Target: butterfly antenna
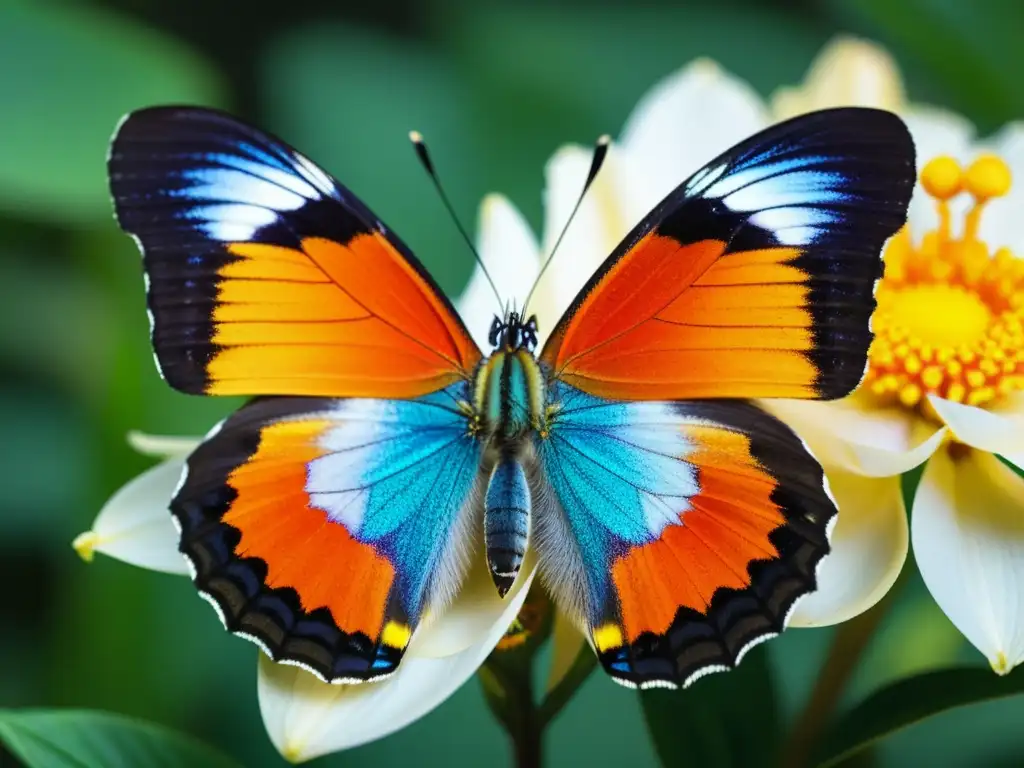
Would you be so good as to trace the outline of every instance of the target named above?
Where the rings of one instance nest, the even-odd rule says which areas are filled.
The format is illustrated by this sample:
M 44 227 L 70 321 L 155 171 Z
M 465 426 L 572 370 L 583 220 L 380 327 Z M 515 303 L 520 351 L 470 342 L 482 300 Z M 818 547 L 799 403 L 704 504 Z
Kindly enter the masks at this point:
M 564 226 L 547 258 L 542 266 L 534 283 L 523 305 L 522 316 L 527 317 L 527 306 L 543 275 L 553 258 L 564 238 L 570 225 L 578 211 L 587 192 L 597 176 L 606 158 L 611 138 L 607 135 L 603 135 L 596 141 L 588 175 L 578 198 Z
M 410 131 L 409 137 L 414 146 L 418 158 L 431 179 L 442 201 L 459 232 L 467 244 L 482 272 L 486 278 L 500 306 L 502 305 L 502 300 L 494 282 L 467 232 L 459 220 L 440 182 L 422 135 L 417 131 Z

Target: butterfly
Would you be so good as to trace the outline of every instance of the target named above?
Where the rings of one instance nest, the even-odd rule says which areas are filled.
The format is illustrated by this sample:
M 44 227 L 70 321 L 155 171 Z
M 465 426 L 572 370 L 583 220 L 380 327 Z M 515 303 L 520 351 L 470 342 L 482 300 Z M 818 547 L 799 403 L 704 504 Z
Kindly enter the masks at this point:
M 490 351 L 480 349 L 448 299 L 406 245 L 345 187 L 290 146 L 221 112 L 189 107 L 155 107 L 128 114 L 113 137 L 107 168 L 118 222 L 142 249 L 153 346 L 160 373 L 174 389 L 197 395 L 245 395 L 255 397 L 211 431 L 190 456 L 170 506 L 196 586 L 230 631 L 256 642 L 275 660 L 296 664 L 335 684 L 377 680 L 394 673 L 425 614 L 440 610 L 458 590 L 473 551 L 485 555 L 495 588 L 504 596 L 518 576 L 528 549 L 535 549 L 542 579 L 561 610 L 574 619 L 612 678 L 628 686 L 685 686 L 707 672 L 733 668 L 752 645 L 781 633 L 797 600 L 813 590 L 837 512 L 821 468 L 797 435 L 750 398 L 842 398 L 864 375 L 881 247 L 904 223 L 916 168 L 913 143 L 903 123 L 889 112 L 857 108 L 831 109 L 781 122 L 730 149 L 683 182 L 637 225 L 599 268 L 538 349 L 537 319 L 504 310 L 490 324 Z

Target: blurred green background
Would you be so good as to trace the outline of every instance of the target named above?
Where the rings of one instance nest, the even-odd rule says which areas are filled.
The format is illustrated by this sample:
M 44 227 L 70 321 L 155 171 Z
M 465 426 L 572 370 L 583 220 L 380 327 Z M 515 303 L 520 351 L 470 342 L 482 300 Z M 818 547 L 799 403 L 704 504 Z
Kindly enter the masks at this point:
M 905 73 L 911 99 L 947 105 L 969 116 L 984 133 L 1024 114 L 1024 10 L 1017 0 L 965 3 L 958 0 L 720 0 L 627 4 L 498 0 L 290 0 L 285 3 L 236 3 L 225 0 L 113 0 L 72 2 L 0 0 L 0 521 L 0 706 L 100 707 L 152 719 L 212 741 L 248 765 L 281 764 L 263 732 L 255 696 L 256 647 L 227 636 L 186 582 L 100 557 L 87 568 L 69 547 L 110 494 L 150 463 L 125 445 L 126 431 L 197 435 L 238 403 L 177 395 L 160 381 L 150 355 L 138 253 L 113 224 L 103 171 L 107 140 L 124 112 L 156 103 L 183 102 L 222 106 L 281 135 L 349 185 L 410 244 L 448 292 L 458 292 L 469 274 L 470 259 L 405 139 L 411 127 L 424 132 L 459 215 L 473 226 L 480 197 L 493 190 L 506 193 L 539 229 L 543 164 L 560 144 L 618 132 L 635 101 L 656 81 L 697 56 L 710 56 L 763 92 L 799 81 L 815 53 L 838 31 L 860 34 L 889 46 Z M 1017 698 L 952 712 L 892 737 L 864 760 L 880 765 L 1007 766 L 1024 764 L 1024 700 Z M 443 755 L 446 765 L 508 764 L 506 744 L 472 681 L 442 708 L 390 739 L 318 761 L 315 765 L 406 765 L 410 754 Z M 546 743 L 550 764 L 655 764 L 636 696 L 595 674 L 555 724 Z M 957 661 L 982 664 L 928 598 L 911 564 L 896 605 L 858 671 L 847 704 L 896 676 Z M 793 630 L 768 648 L 785 723 L 803 702 L 832 633 Z M 735 738 L 743 738 L 745 722 L 735 722 Z

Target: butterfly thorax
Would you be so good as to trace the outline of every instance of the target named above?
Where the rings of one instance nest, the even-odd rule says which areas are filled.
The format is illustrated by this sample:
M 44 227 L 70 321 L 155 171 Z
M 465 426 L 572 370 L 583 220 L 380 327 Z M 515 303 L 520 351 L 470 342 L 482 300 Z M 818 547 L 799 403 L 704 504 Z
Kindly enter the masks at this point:
M 531 431 L 543 432 L 545 425 L 545 377 L 534 355 L 536 344 L 536 320 L 532 317 L 524 323 L 514 311 L 503 321 L 496 317 L 490 330 L 490 340 L 495 347 L 492 353 L 478 368 L 473 387 L 473 409 L 479 420 L 480 435 L 490 449 L 494 449 L 501 453 L 515 452 L 516 445 Z

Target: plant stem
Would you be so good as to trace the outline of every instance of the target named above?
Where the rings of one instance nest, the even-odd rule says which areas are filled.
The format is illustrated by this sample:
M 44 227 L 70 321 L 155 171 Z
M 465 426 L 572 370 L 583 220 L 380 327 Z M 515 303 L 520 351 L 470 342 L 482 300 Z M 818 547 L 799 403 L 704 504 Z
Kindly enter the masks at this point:
M 597 666 L 597 659 L 595 653 L 588 645 L 584 644 L 572 665 L 561 680 L 546 696 L 539 709 L 539 714 L 542 727 L 547 727 L 557 716 L 583 683 Z
M 787 768 L 805 768 L 808 764 L 824 730 L 828 725 L 847 685 L 894 599 L 891 593 L 877 605 L 860 615 L 839 625 L 815 686 L 796 722 L 782 753 L 781 765 Z

